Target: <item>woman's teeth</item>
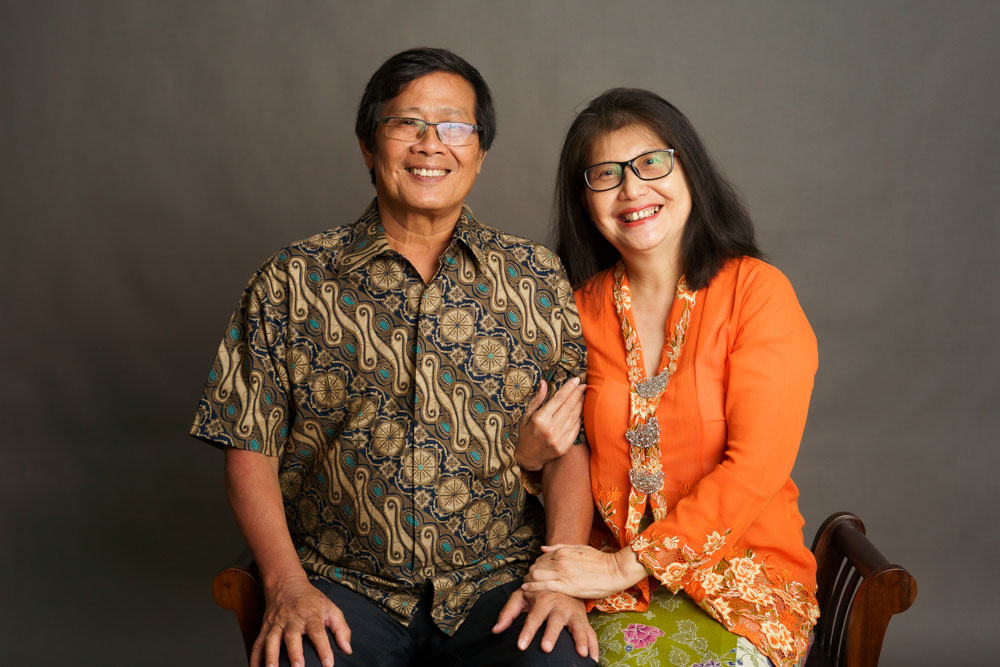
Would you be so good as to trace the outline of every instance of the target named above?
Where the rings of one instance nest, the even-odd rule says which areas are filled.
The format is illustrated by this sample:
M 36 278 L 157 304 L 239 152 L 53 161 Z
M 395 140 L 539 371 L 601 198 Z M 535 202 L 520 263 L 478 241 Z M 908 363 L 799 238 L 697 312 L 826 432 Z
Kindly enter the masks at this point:
M 627 222 L 634 222 L 651 216 L 655 214 L 660 210 L 661 206 L 654 206 L 641 210 L 623 215 L 622 218 Z

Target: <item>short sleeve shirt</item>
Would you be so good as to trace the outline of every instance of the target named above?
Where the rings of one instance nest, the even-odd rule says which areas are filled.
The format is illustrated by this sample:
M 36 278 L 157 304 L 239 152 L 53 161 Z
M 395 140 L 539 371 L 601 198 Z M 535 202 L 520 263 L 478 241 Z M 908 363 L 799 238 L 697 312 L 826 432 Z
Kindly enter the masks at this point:
M 524 575 L 539 549 L 543 532 L 541 506 L 528 492 L 513 456 L 519 421 L 541 378 L 557 385 L 584 372 L 584 343 L 571 289 L 558 258 L 544 246 L 482 226 L 465 206 L 435 275 L 427 285 L 402 255 L 389 248 L 374 201 L 359 220 L 290 245 L 276 253 L 252 277 L 228 326 L 209 375 L 191 433 L 213 444 L 280 457 L 279 478 L 289 530 L 306 573 L 356 589 L 405 624 L 428 585 L 434 589 L 432 616 L 443 632 L 453 634 L 481 593 Z

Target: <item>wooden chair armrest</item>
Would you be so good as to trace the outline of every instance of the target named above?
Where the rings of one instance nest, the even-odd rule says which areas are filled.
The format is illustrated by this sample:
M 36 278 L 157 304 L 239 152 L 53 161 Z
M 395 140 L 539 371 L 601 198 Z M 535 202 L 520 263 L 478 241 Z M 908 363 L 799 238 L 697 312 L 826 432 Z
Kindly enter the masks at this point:
M 259 582 L 259 576 L 250 551 L 247 547 L 232 564 L 218 572 L 213 581 L 213 596 L 219 607 L 235 612 L 243 638 L 248 659 L 253 645 L 259 633 L 263 617 L 265 602 Z

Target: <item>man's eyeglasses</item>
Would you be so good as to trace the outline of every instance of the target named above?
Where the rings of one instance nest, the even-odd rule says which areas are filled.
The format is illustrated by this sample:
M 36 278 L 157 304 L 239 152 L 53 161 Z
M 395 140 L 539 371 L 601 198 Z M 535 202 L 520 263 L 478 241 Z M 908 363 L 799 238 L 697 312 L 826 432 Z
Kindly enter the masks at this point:
M 392 139 L 411 142 L 420 141 L 429 126 L 434 126 L 439 140 L 443 144 L 451 146 L 463 146 L 473 144 L 472 137 L 482 127 L 475 124 L 460 122 L 430 122 L 415 118 L 401 117 L 384 117 L 377 120 L 385 125 L 385 137 Z
M 626 166 L 630 168 L 639 179 L 646 180 L 654 180 L 662 178 L 670 174 L 673 168 L 674 149 L 662 149 L 642 154 L 628 161 L 620 162 L 603 162 L 589 166 L 584 170 L 583 175 L 586 186 L 593 191 L 598 192 L 609 190 L 617 187 L 623 182 Z

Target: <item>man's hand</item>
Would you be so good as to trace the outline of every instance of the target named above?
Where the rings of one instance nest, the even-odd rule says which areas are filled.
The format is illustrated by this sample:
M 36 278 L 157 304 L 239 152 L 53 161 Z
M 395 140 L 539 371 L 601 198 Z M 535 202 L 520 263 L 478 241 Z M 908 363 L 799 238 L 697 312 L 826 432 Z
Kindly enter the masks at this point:
M 265 591 L 266 609 L 260 633 L 252 648 L 250 667 L 261 667 L 262 663 L 268 667 L 277 667 L 281 646 L 284 640 L 291 667 L 302 667 L 304 663 L 302 644 L 304 634 L 311 641 L 324 667 L 331 667 L 334 663 L 334 657 L 325 629 L 329 627 L 342 651 L 347 654 L 353 653 L 350 644 L 351 631 L 340 609 L 310 583 L 304 575 L 289 577 L 277 582 Z
M 547 653 L 552 651 L 559 634 L 564 627 L 568 628 L 573 638 L 578 654 L 582 657 L 590 656 L 594 660 L 598 660 L 599 650 L 596 635 L 587 618 L 584 601 L 554 592 L 529 593 L 519 589 L 514 591 L 502 610 L 491 632 L 498 634 L 506 630 L 521 613 L 527 612 L 527 616 L 517 642 L 518 648 L 523 651 L 528 647 L 542 623 L 546 621 L 546 626 L 541 642 L 541 649 Z
M 625 590 L 650 574 L 639 561 L 634 551 L 628 546 L 617 552 L 603 552 L 586 545 L 556 545 L 542 547 L 543 553 L 530 568 L 522 586 L 526 592 L 535 593 L 551 591 L 588 599 L 601 599 Z
M 548 383 L 541 381 L 537 392 L 521 419 L 515 457 L 524 470 L 540 470 L 544 464 L 561 456 L 572 447 L 578 435 L 586 385 L 582 384 L 579 378 L 571 378 L 546 402 Z

